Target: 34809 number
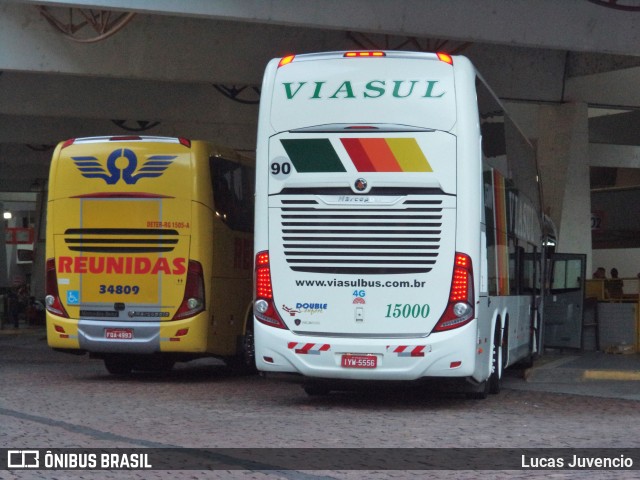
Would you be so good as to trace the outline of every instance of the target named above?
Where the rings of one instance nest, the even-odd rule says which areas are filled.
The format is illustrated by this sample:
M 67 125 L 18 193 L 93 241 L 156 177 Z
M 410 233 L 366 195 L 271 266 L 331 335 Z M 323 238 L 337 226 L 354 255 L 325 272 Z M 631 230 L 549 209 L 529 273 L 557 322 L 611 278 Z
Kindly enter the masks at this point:
M 99 285 L 99 294 L 105 294 L 132 295 L 130 294 L 137 295 L 140 291 L 139 286 L 133 285 L 135 286 L 123 285 Z

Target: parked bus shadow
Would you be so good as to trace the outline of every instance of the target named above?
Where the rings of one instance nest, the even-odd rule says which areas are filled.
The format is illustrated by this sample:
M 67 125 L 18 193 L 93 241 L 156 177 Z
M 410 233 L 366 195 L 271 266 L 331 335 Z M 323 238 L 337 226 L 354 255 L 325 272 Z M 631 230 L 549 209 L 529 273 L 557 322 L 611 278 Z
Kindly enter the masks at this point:
M 462 381 L 453 381 L 429 379 L 418 382 L 395 382 L 391 381 L 379 382 L 353 381 L 325 382 L 306 382 L 300 377 L 287 377 L 280 375 L 267 381 L 276 382 L 282 386 L 287 385 L 288 398 L 284 399 L 279 395 L 277 401 L 300 407 L 312 405 L 320 407 L 388 408 L 415 407 L 429 405 L 434 407 L 471 402 L 479 401 L 468 397 L 469 385 Z M 486 400 L 497 396 L 489 395 Z
M 111 374 L 104 369 L 99 374 L 91 376 L 91 380 L 102 381 L 133 382 L 138 383 L 204 383 L 209 382 L 214 383 L 222 381 L 232 382 L 239 381 L 248 374 L 232 368 L 220 360 L 208 358 L 204 358 L 187 362 L 178 362 L 173 369 L 165 371 L 134 370 L 128 374 L 117 375 Z

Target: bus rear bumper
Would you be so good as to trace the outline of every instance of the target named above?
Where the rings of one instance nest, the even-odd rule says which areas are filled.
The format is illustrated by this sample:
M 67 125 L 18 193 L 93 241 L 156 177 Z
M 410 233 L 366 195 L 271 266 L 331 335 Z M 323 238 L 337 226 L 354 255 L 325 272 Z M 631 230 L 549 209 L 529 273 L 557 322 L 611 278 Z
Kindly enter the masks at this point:
M 283 372 L 298 373 L 308 377 L 363 380 L 414 380 L 425 377 L 469 377 L 474 374 L 478 352 L 476 328 L 476 321 L 455 330 L 437 333 L 424 337 L 394 339 L 386 338 L 319 337 L 294 334 L 290 331 L 271 327 L 255 321 L 255 334 L 256 362 L 258 370 L 266 372 Z
M 75 349 L 92 353 L 108 353 L 149 354 L 162 352 L 193 353 L 206 353 L 206 323 L 201 321 L 196 317 L 177 321 L 149 322 L 111 321 L 84 319 L 80 320 L 70 319 L 49 315 L 47 323 L 47 334 L 49 346 L 56 349 L 71 350 Z

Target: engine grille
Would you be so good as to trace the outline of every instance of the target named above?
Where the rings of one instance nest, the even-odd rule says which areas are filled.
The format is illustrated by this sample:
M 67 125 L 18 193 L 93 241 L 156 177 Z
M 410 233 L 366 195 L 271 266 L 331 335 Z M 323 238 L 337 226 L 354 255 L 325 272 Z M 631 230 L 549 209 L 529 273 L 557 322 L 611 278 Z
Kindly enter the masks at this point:
M 178 241 L 179 231 L 167 229 L 142 229 L 110 228 L 87 228 L 83 229 L 66 229 L 64 240 L 70 251 L 90 253 L 157 253 L 173 251 Z
M 406 200 L 392 207 L 354 206 L 327 206 L 314 199 L 281 200 L 281 236 L 285 259 L 292 270 L 301 272 L 365 274 L 424 273 L 431 271 L 439 253 L 442 229 L 442 200 L 435 199 L 421 200 Z

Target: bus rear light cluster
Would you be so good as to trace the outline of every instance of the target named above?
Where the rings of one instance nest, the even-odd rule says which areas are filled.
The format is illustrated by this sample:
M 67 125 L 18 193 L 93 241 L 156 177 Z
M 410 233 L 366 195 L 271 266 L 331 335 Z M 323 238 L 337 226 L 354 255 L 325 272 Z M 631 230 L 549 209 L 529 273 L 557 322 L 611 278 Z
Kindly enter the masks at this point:
M 59 296 L 57 279 L 57 275 L 54 258 L 50 258 L 46 260 L 45 287 L 45 302 L 46 310 L 55 315 L 66 318 L 70 318 L 66 311 Z
M 463 253 L 456 253 L 455 258 L 449 300 L 444 313 L 434 328 L 434 331 L 444 331 L 454 329 L 462 326 L 470 322 L 474 316 L 474 309 L 473 272 L 471 258 L 467 255 Z
M 190 260 L 188 265 L 186 282 L 183 300 L 180 306 L 174 315 L 173 320 L 179 320 L 192 317 L 205 310 L 205 293 L 203 269 L 200 263 L 196 261 Z
M 262 323 L 277 328 L 288 329 L 273 305 L 273 293 L 271 281 L 269 257 L 268 251 L 263 251 L 256 254 L 255 263 L 255 290 L 254 313 L 256 319 Z

